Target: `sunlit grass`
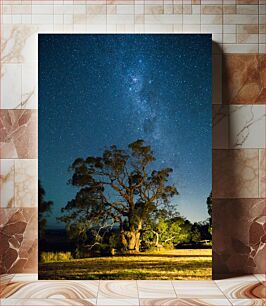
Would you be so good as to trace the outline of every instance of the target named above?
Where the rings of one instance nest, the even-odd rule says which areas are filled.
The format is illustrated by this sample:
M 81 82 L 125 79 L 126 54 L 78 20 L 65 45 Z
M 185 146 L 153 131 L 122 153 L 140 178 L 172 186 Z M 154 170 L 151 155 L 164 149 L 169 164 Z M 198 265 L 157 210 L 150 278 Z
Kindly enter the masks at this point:
M 182 280 L 189 279 L 211 279 L 211 266 L 212 258 L 211 249 L 182 249 L 180 250 L 165 251 L 148 253 L 141 253 L 141 255 L 131 255 L 107 257 L 101 257 L 69 260 L 62 262 L 52 262 L 39 265 L 39 278 L 42 279 L 158 279 L 165 280 L 178 279 Z
M 68 261 L 72 259 L 73 259 L 71 252 L 42 252 L 41 254 L 41 258 L 40 258 L 42 263 L 45 263 L 59 261 Z

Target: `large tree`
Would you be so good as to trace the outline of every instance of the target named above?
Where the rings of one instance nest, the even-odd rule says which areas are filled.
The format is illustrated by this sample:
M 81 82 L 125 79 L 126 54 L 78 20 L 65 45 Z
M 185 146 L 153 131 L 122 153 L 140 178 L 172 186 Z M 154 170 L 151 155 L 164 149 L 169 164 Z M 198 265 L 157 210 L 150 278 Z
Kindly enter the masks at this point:
M 171 206 L 171 198 L 179 193 L 174 186 L 168 183 L 168 178 L 172 171 L 171 167 L 158 170 L 153 170 L 151 165 L 155 158 L 150 146 L 145 145 L 144 140 L 138 140 L 129 144 L 127 150 L 120 149 L 113 145 L 109 148 L 105 149 L 102 156 L 90 156 L 86 158 L 79 158 L 74 161 L 70 168 L 73 174 L 70 183 L 79 189 L 74 199 L 68 202 L 62 210 L 63 215 L 58 219 L 66 223 L 68 229 L 74 236 L 83 237 L 86 241 L 86 233 L 90 230 L 97 231 L 96 238 L 100 236 L 101 231 L 114 225 L 118 225 L 121 244 L 125 250 L 132 252 L 138 252 L 140 247 L 142 230 L 146 220 L 155 209 Z

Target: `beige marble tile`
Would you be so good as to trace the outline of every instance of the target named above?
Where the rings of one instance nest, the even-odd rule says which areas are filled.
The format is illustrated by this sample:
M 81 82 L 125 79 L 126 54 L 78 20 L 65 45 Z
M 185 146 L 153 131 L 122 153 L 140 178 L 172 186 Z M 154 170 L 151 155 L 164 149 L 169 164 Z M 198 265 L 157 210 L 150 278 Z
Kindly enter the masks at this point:
M 200 24 L 184 24 L 183 27 L 183 32 L 186 33 L 195 33 L 200 32 Z
M 237 25 L 237 32 L 240 34 L 255 34 L 259 33 L 259 29 L 258 25 L 252 24 L 254 25 L 250 25 L 246 24 L 247 25 Z
M 87 15 L 106 15 L 107 9 L 106 5 L 87 5 L 87 7 L 86 11 Z
M 237 14 L 243 14 L 254 15 L 258 15 L 259 9 L 258 5 L 253 5 L 247 4 L 249 5 L 237 5 Z
M 17 305 L 30 306 L 53 306 L 57 305 L 68 306 L 92 306 L 96 305 L 96 299 L 82 299 L 84 300 L 78 299 L 74 299 L 76 300 L 70 299 L 52 299 L 48 298 L 50 299 L 2 299 L 1 301 L 1 305 L 6 305 L 13 306 Z
M 53 14 L 47 15 L 38 14 L 40 15 L 35 14 L 37 15 L 32 15 L 32 24 L 37 25 L 52 25 L 53 23 Z
M 258 44 L 259 40 L 259 35 L 257 34 L 252 34 L 248 33 L 240 34 L 241 33 L 237 34 L 237 43 L 240 44 Z
M 17 299 L 81 299 L 87 299 L 96 298 L 98 290 L 99 282 L 97 281 L 37 281 L 33 282 L 19 282 L 15 283 L 11 282 L 2 292 L 2 297 L 6 298 Z
M 136 5 L 135 3 L 134 10 L 135 8 L 135 14 L 144 14 L 145 7 L 144 4 L 139 4 L 139 3 L 138 1 Z
M 182 9 L 183 13 L 183 17 L 185 15 L 191 15 L 192 13 L 192 10 L 191 1 L 190 4 L 184 4 L 184 1 L 183 3 L 183 11 Z M 195 16 L 200 15 L 198 14 L 193 14 Z M 193 17 L 192 15 L 191 17 Z
M 236 25 L 224 25 L 222 26 L 223 30 L 223 33 L 226 34 L 236 34 L 237 30 Z
M 118 24 L 117 27 L 117 33 L 134 33 L 135 26 L 132 24 Z
M 118 281 L 112 280 L 114 281 L 100 281 L 99 289 L 98 294 L 98 299 L 133 299 L 138 298 L 137 283 L 136 281 Z
M 174 9 L 173 13 L 176 14 L 182 14 L 183 10 L 183 9 L 182 5 L 178 4 L 176 4 L 174 5 Z
M 2 64 L 1 67 L 1 108 L 6 108 L 4 109 L 11 108 L 18 108 L 21 102 L 21 88 L 22 84 L 21 75 L 21 65 L 19 64 Z
M 209 4 L 221 5 L 224 3 L 222 2 L 227 0 L 201 0 L 201 3 L 202 5 L 206 4 L 211 5 Z
M 195 24 L 200 25 L 200 19 L 201 21 L 200 15 L 190 15 L 186 14 L 184 15 L 183 13 L 183 23 L 184 25 L 189 24 Z
M 240 4 L 243 5 L 248 4 L 249 5 L 254 4 L 258 4 L 259 2 L 259 0 L 236 0 L 236 4 Z
M 134 24 L 134 18 L 133 14 L 131 15 L 107 15 L 107 24 Z M 103 23 L 101 22 L 103 21 L 99 22 L 97 23 Z
M 256 274 L 254 275 L 257 279 L 258 280 L 261 282 L 265 282 L 266 280 L 266 274 Z
M 223 13 L 222 5 L 201 5 L 201 12 L 202 14 L 213 15 L 219 15 Z
M 145 21 L 144 15 L 135 15 L 135 25 L 138 24 L 144 24 L 144 20 Z
M 140 299 L 140 306 L 185 306 L 189 305 L 194 306 L 200 305 L 201 306 L 206 306 L 210 305 L 214 306 L 219 305 L 224 306 L 231 305 L 229 301 L 226 299 L 206 299 L 208 298 L 203 299 L 193 298 L 189 299 L 185 299 L 163 298 L 159 299 L 153 298 L 155 299 Z
M 54 15 L 54 24 L 63 24 L 64 22 L 64 15 L 61 15 L 57 14 L 59 15 Z
M 201 13 L 201 9 L 200 5 L 192 5 L 191 9 L 192 7 L 192 14 L 200 14 Z
M 250 54 L 257 54 L 259 50 L 258 45 L 256 44 L 223 44 L 223 52 L 226 54 L 235 55 L 235 54 L 239 55 Z M 248 98 L 248 94 L 247 97 L 245 98 Z M 244 98 L 244 95 L 243 96 Z
M 224 4 L 223 7 L 223 12 L 224 16 L 226 14 L 235 14 L 236 12 L 236 5 L 234 4 Z
M 265 44 L 259 44 L 259 48 L 258 51 L 260 55 L 261 53 L 263 56 L 266 52 L 266 48 Z
M 174 5 L 172 4 L 164 4 L 164 14 L 173 14 L 174 12 Z
M 117 6 L 115 5 L 107 5 L 106 11 L 107 13 L 107 15 L 116 15 L 117 11 Z M 143 15 L 143 12 L 142 13 Z
M 201 23 L 201 33 L 221 33 L 223 32 L 223 28 L 222 25 L 202 25 Z
M 224 33 L 223 36 L 223 43 L 230 43 L 228 44 L 236 43 L 237 37 L 237 35 L 235 34 L 228 33 Z
M 265 11 L 266 9 L 265 2 L 261 2 L 265 4 L 260 4 L 259 7 L 259 13 L 260 15 L 264 15 L 265 17 Z
M 266 298 L 265 294 L 266 292 L 266 288 L 262 283 L 258 281 L 254 275 L 249 275 L 251 276 L 246 276 L 233 278 L 224 280 L 219 280 L 215 281 L 217 285 L 223 293 L 228 299 L 261 299 Z
M 4 4 L 2 7 L 2 14 L 4 15 L 11 14 L 12 10 L 12 5 L 8 4 Z
M 172 33 L 173 31 L 173 26 L 170 24 L 146 24 L 145 22 L 145 29 L 144 27 L 145 33 Z M 146 18 L 148 16 L 145 16 L 145 20 Z M 175 24 L 175 29 L 177 28 Z M 180 28 L 178 24 L 178 29 Z
M 145 24 L 157 24 L 161 25 L 170 24 L 182 24 L 182 20 L 183 20 L 181 15 L 174 15 L 176 14 L 170 15 L 164 15 L 156 14 L 158 15 L 153 14 L 155 15 L 145 15 Z
M 76 24 L 86 24 L 87 16 L 86 14 L 77 14 L 73 16 L 73 23 Z
M 265 45 L 265 33 L 263 34 L 259 34 L 259 42 L 260 44 L 264 43 Z
M 150 281 L 141 280 L 137 281 L 138 286 L 139 298 L 169 298 L 176 297 L 176 294 L 173 285 L 171 281 Z
M 266 300 L 262 299 L 229 299 L 229 300 L 233 306 L 237 305 L 254 306 L 264 306 L 266 304 Z
M 18 273 L 14 275 L 12 279 L 12 282 L 30 282 L 37 281 L 38 279 L 38 274 L 36 273 Z
M 107 27 L 108 29 L 109 25 L 103 24 L 104 25 L 91 24 L 87 24 L 86 27 L 86 32 L 93 33 L 103 33 L 107 32 Z
M 1 61 L 4 63 L 16 63 L 35 62 L 37 58 L 37 37 L 38 27 L 30 25 L 7 25 L 2 29 L 1 54 Z
M 15 207 L 37 207 L 37 160 L 33 159 L 23 159 L 15 161 Z
M 78 3 L 74 5 L 73 10 L 73 14 L 86 14 L 86 7 L 85 2 L 82 4 L 78 4 Z
M 147 4 L 149 5 L 145 5 L 145 13 L 144 13 L 145 15 L 158 14 L 163 14 L 164 12 L 164 6 L 162 5 L 151 5 Z
M 176 294 L 178 298 L 206 298 L 206 297 L 214 299 L 223 299 L 224 297 L 223 293 L 221 291 L 216 285 L 213 281 L 172 281 Z
M 97 301 L 97 306 L 109 306 L 107 305 L 114 306 L 120 306 L 118 305 L 125 306 L 139 306 L 139 301 L 136 297 L 136 299 L 104 299 L 98 298 Z
M 229 144 L 231 149 L 240 148 L 265 148 L 265 105 L 229 105 L 229 124 L 230 128 L 229 137 Z
M 118 5 L 116 6 L 116 10 L 117 14 L 122 15 L 126 14 L 127 15 L 134 14 L 134 5 L 130 4 L 132 5 L 128 4 L 130 5 Z
M 201 15 L 201 24 L 208 25 L 208 24 L 213 25 L 218 25 L 223 23 L 222 15 Z
M 256 15 L 243 15 L 233 14 L 229 14 L 227 15 L 223 15 L 223 23 L 226 24 L 258 24 L 258 16 Z
M 135 22 L 135 33 L 144 33 L 145 31 L 145 27 L 144 22 L 141 24 L 136 24 Z
M 33 3 L 32 6 L 32 12 L 33 16 L 35 14 L 42 14 L 44 15 L 49 14 L 53 14 L 54 10 L 54 6 L 50 4 L 43 4 L 41 5 Z
M 5 160 L 0 160 L 0 196 L 1 194 L 0 201 L 0 207 L 4 207 L 9 208 L 14 207 L 15 203 L 15 196 L 14 198 L 15 192 L 14 186 L 15 178 L 15 165 L 14 160 L 10 160 L 9 159 Z
M 21 88 L 21 95 L 20 108 L 33 109 L 34 109 L 38 108 L 37 101 L 37 94 L 36 90 L 37 86 L 37 72 L 36 65 L 33 61 L 32 63 L 28 63 L 22 64 L 22 69 L 21 74 L 22 72 L 21 83 L 22 81 Z

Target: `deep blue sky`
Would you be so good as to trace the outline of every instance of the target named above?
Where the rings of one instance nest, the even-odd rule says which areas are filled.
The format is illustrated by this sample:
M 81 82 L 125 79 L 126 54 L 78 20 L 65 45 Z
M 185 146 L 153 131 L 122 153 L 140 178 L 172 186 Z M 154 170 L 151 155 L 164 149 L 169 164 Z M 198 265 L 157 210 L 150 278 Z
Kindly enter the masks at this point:
M 207 219 L 206 199 L 211 189 L 211 35 L 122 35 L 42 34 L 39 37 L 39 177 L 46 191 L 46 198 L 54 202 L 53 214 L 48 220 L 48 227 L 63 227 L 54 218 L 60 214 L 60 210 L 78 191 L 66 183 L 71 176 L 67 169 L 76 158 L 100 154 L 106 146 L 114 144 L 125 149 L 129 143 L 141 138 L 151 145 L 157 158 L 154 168 L 173 167 L 172 183 L 175 183 L 180 195 L 173 200 L 178 206 L 179 212 L 193 222 Z

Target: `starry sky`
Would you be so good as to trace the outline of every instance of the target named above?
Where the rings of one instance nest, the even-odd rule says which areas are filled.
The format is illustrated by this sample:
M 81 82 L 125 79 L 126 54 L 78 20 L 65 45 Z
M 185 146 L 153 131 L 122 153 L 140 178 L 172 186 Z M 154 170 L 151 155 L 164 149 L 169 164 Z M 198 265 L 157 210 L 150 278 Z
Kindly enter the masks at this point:
M 152 146 L 156 159 L 153 168 L 173 167 L 171 183 L 175 184 L 180 195 L 173 199 L 180 213 L 191 221 L 203 221 L 208 217 L 206 203 L 206 199 L 211 190 L 211 35 L 183 34 L 174 35 L 158 34 L 93 35 L 83 34 L 40 34 L 39 39 L 39 65 L 38 69 L 39 79 L 38 87 L 39 101 L 39 178 L 46 191 L 46 198 L 54 202 L 53 214 L 48 218 L 48 228 L 59 228 L 65 226 L 56 222 L 56 217 L 60 215 L 60 209 L 76 195 L 77 189 L 67 184 L 72 174 L 67 169 L 77 157 L 86 157 L 90 155 L 100 155 L 105 147 L 114 144 L 125 149 L 129 143 L 139 139 L 144 139 L 146 143 Z

